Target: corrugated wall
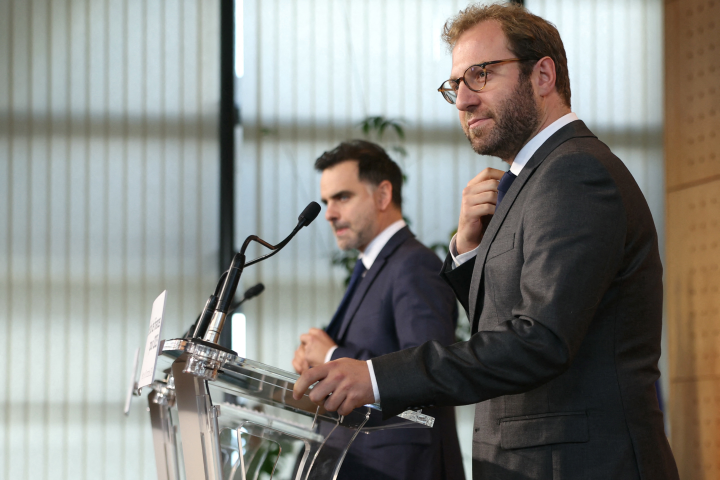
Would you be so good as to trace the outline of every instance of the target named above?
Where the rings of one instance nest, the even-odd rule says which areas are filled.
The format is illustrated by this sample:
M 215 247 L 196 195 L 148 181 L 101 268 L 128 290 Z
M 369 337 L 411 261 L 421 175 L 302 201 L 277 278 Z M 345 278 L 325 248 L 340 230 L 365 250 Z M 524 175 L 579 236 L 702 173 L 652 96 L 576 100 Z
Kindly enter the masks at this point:
M 168 288 L 165 336 L 176 336 L 191 323 L 215 282 L 217 250 L 218 168 L 217 130 L 219 3 L 206 1 L 56 0 L 0 0 L 0 360 L 4 370 L 0 386 L 0 478 L 11 480 L 156 478 L 149 423 L 142 400 L 136 402 L 128 420 L 121 414 L 134 350 L 144 342 L 153 298 Z
M 0 358 L 7 370 L 0 383 L 0 479 L 153 478 L 154 470 L 148 420 L 139 401 L 128 421 L 120 414 L 133 349 L 143 342 L 152 300 L 165 287 L 168 291 L 165 337 L 176 336 L 191 322 L 217 280 L 217 198 L 218 4 L 212 1 L 110 0 L 0 0 L 0 333 Z M 272 242 L 285 237 L 309 200 L 318 198 L 318 175 L 311 169 L 315 157 L 340 141 L 361 134 L 355 125 L 366 115 L 405 119 L 407 157 L 400 162 L 407 174 L 405 212 L 419 238 L 426 243 L 446 241 L 457 220 L 461 187 L 484 166 L 503 167 L 499 161 L 474 155 L 461 133 L 455 111 L 435 90 L 450 72 L 450 58 L 438 37 L 442 23 L 466 2 L 437 0 L 347 1 L 313 0 L 245 0 L 245 76 L 240 83 L 243 123 L 237 159 L 237 243 L 253 232 Z M 574 110 L 625 160 L 645 192 L 662 232 L 663 190 L 662 155 L 662 2 L 658 0 L 590 0 L 583 2 L 527 0 L 528 8 L 558 24 L 569 54 Z M 278 256 L 245 272 L 244 288 L 262 280 L 269 290 L 248 304 L 248 356 L 287 369 L 300 332 L 327 323 L 341 297 L 343 273 L 329 265 L 336 244 L 321 217 Z M 463 409 L 460 434 L 467 455 L 471 428 Z

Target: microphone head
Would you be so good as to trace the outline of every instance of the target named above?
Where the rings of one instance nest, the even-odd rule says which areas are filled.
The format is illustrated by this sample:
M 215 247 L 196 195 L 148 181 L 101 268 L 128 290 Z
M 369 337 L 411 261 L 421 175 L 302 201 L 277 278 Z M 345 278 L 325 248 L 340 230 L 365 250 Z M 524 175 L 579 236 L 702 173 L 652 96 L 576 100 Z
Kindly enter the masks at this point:
M 313 201 L 307 206 L 299 216 L 298 219 L 299 224 L 303 226 L 308 226 L 317 216 L 321 210 L 320 205 L 316 202 Z
M 254 286 L 247 289 L 244 294 L 244 300 L 247 300 L 256 296 L 257 296 L 263 292 L 265 288 L 263 284 L 259 283 Z

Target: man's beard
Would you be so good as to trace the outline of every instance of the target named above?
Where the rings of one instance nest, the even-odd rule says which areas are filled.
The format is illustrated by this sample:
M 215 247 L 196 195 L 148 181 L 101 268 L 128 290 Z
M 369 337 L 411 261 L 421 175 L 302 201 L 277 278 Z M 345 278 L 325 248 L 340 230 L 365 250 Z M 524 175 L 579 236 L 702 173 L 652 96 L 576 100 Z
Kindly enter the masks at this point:
M 333 225 L 333 230 L 336 231 L 337 229 L 346 228 L 351 232 L 351 236 L 347 236 L 342 240 L 336 236 L 336 240 L 339 248 L 343 251 L 358 250 L 362 247 L 367 246 L 372 239 L 370 227 L 364 224 L 359 226 L 359 230 L 352 229 L 349 223 L 338 223 Z
M 513 158 L 530 138 L 540 124 L 540 112 L 534 98 L 534 94 L 529 77 L 521 77 L 517 85 L 510 97 L 504 100 L 495 111 L 488 112 L 488 117 L 494 120 L 495 125 L 488 130 L 482 129 L 472 133 L 465 127 L 465 134 L 477 154 L 494 156 L 504 159 Z

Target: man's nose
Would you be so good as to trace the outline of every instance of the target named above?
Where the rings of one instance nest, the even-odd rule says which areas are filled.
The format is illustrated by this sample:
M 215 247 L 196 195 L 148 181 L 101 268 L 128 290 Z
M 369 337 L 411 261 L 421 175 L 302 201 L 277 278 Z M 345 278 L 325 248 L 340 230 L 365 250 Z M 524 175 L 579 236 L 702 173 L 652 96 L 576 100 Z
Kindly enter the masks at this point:
M 325 218 L 327 221 L 331 221 L 337 218 L 337 213 L 335 208 L 330 204 L 326 205 Z
M 458 90 L 456 100 L 456 108 L 461 111 L 465 111 L 470 110 L 475 107 L 480 103 L 480 93 L 470 90 L 467 86 L 464 81 L 461 81 Z

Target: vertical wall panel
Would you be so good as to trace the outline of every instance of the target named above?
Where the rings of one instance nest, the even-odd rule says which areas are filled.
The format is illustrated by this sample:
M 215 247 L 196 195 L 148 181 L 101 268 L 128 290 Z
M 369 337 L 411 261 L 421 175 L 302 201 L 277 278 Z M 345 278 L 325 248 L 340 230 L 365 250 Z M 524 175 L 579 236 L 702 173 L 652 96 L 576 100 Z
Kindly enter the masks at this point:
M 0 130 L 9 132 L 12 102 L 9 94 L 11 86 L 10 68 L 12 45 L 12 32 L 10 24 L 10 19 L 13 12 L 9 2 L 0 2 L 0 58 L 7 60 L 0 62 L 0 110 L 7 112 L 5 118 L 0 119 Z M 12 141 L 9 134 L 0 135 L 0 159 L 4 159 L 0 164 L 0 217 L 9 223 L 11 214 L 12 183 L 10 177 L 12 170 L 10 159 L 10 153 L 12 146 Z M 5 401 L 0 408 L 0 475 L 6 477 L 10 471 L 8 461 L 10 454 L 8 425 L 10 418 L 9 396 L 10 386 L 9 376 L 4 375 L 0 382 L 0 395 Z M 6 319 L 10 317 L 11 311 L 10 299 L 12 294 L 9 279 L 12 270 L 9 261 L 5 260 L 0 266 L 0 315 Z M 0 347 L 2 351 L 0 355 L 0 360 L 7 366 L 9 359 L 9 347 L 11 340 L 10 324 L 6 321 L 0 324 Z M 0 251 L 7 252 L 10 248 L 10 228 L 5 228 L 0 231 Z
M 667 114 L 665 144 L 666 155 L 667 241 L 667 309 L 669 321 L 672 431 L 671 442 L 676 457 L 681 478 L 714 479 L 720 475 L 720 463 L 717 459 L 720 446 L 720 415 L 720 355 L 718 347 L 720 336 L 720 175 L 720 147 L 717 114 L 720 104 L 716 73 L 720 67 L 717 51 L 720 46 L 720 3 L 713 1 L 696 0 L 682 1 L 665 1 L 666 52 L 665 57 L 666 86 L 665 101 Z
M 0 5 L 0 235 L 0 326 L 4 374 L 0 389 L 0 478 L 27 480 L 58 479 L 121 479 L 156 478 L 149 423 L 142 399 L 136 400 L 129 419 L 121 415 L 134 349 L 144 342 L 152 300 L 164 289 L 168 289 L 164 337 L 177 337 L 192 323 L 217 278 L 217 116 L 219 57 L 219 3 L 202 1 L 104 0 L 1 0 Z

